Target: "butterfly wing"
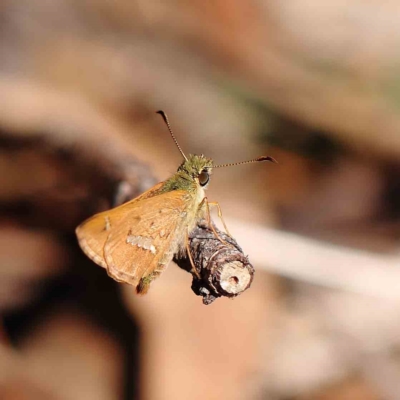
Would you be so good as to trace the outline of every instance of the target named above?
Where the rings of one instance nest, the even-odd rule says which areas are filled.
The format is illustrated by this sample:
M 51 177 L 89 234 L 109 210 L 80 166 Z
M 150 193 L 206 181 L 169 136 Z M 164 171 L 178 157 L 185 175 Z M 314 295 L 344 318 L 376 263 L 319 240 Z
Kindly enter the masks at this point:
M 107 265 L 105 261 L 103 251 L 105 243 L 110 233 L 108 228 L 109 224 L 107 224 L 109 212 L 104 212 L 95 215 L 84 222 L 76 228 L 76 233 L 80 247 L 90 259 L 103 268 L 107 268 Z
M 104 246 L 110 233 L 109 215 L 111 212 L 120 219 L 122 219 L 126 212 L 141 200 L 153 197 L 157 195 L 159 190 L 163 185 L 163 181 L 134 199 L 115 208 L 114 209 L 99 213 L 86 220 L 76 228 L 76 233 L 78 240 L 80 246 L 84 252 L 90 259 L 103 268 L 108 268 L 104 257 Z
M 145 194 L 119 207 L 96 215 L 85 222 L 77 228 L 77 235 L 81 246 L 84 251 L 94 262 L 107 269 L 108 274 L 116 280 L 134 285 L 139 293 L 145 293 L 151 281 L 161 274 L 173 257 L 182 239 L 182 230 L 185 225 L 185 212 L 189 195 L 187 191 L 178 190 L 150 196 Z

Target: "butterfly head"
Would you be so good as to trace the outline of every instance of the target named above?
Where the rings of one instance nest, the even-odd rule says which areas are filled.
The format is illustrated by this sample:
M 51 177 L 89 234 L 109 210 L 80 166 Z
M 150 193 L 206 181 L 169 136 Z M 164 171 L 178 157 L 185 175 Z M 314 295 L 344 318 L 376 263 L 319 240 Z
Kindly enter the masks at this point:
M 210 176 L 212 172 L 213 165 L 213 161 L 207 158 L 203 155 L 189 155 L 178 168 L 178 172 L 182 173 L 188 176 L 189 178 L 194 180 L 199 183 L 200 186 L 205 187 L 209 182 Z

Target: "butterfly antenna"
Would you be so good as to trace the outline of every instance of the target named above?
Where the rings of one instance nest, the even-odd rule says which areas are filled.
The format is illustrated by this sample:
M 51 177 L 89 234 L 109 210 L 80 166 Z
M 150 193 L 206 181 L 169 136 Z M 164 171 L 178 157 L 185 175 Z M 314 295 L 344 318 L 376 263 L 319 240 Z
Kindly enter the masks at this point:
M 178 142 L 174 135 L 172 130 L 167 116 L 164 111 L 160 110 L 155 113 L 157 113 L 161 115 L 163 119 L 166 124 L 171 135 L 171 136 L 180 152 L 186 161 L 188 161 L 188 160 Z
M 213 168 L 217 168 L 234 166 L 252 163 L 268 161 L 275 163 L 279 163 L 272 157 L 268 156 L 262 156 L 255 159 L 240 162 L 217 165 L 214 165 Z

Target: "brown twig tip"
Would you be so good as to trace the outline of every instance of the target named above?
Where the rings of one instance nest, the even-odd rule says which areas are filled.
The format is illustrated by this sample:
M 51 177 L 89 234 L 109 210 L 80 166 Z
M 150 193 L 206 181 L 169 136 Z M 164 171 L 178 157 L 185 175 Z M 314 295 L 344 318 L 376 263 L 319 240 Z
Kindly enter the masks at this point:
M 254 270 L 247 257 L 243 254 L 242 250 L 233 238 L 215 228 L 218 234 L 226 243 L 220 241 L 208 225 L 206 221 L 201 221 L 192 232 L 189 238 L 189 245 L 194 264 L 196 268 L 197 274 L 191 270 L 191 265 L 186 257 L 182 257 L 175 259 L 179 266 L 191 272 L 193 276 L 192 289 L 196 294 L 203 297 L 203 303 L 207 305 L 212 303 L 216 298 L 224 296 L 232 298 L 237 296 L 249 288 L 252 282 L 254 274 Z

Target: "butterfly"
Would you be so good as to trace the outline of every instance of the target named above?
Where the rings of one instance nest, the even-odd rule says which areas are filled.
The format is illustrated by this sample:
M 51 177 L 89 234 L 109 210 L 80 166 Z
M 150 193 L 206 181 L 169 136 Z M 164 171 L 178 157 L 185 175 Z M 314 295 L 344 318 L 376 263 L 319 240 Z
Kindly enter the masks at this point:
M 80 247 L 89 258 L 100 266 L 106 269 L 108 274 L 117 281 L 134 285 L 138 294 L 146 294 L 151 283 L 164 271 L 175 255 L 191 257 L 188 245 L 188 239 L 191 232 L 200 220 L 207 218 L 210 224 L 210 205 L 217 206 L 221 220 L 222 216 L 218 202 L 209 202 L 205 194 L 213 168 L 217 168 L 256 162 L 269 161 L 276 162 L 272 157 L 264 156 L 252 160 L 236 163 L 213 165 L 213 160 L 201 155 L 190 155 L 186 157 L 172 131 L 167 115 L 162 111 L 158 111 L 166 124 L 171 136 L 184 159 L 174 175 L 165 181 L 159 183 L 141 195 L 113 209 L 96 214 L 77 227 L 76 233 Z

